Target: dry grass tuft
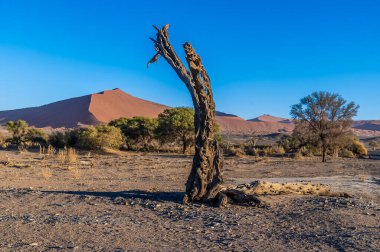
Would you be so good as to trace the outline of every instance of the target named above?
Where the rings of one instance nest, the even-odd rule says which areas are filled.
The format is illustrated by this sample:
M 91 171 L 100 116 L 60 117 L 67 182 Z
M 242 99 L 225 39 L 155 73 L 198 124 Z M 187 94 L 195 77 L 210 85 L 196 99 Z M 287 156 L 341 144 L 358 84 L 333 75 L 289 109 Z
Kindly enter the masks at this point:
M 0 165 L 3 165 L 8 167 L 19 168 L 28 168 L 32 166 L 30 164 L 20 163 L 15 162 L 10 159 L 8 155 L 0 155 Z
M 59 150 L 57 153 L 57 159 L 63 164 L 76 164 L 78 159 L 76 151 L 74 148 L 66 148 L 62 150 Z
M 41 169 L 41 172 L 42 176 L 45 180 L 49 180 L 53 175 L 52 170 L 50 168 L 46 167 L 45 167 Z

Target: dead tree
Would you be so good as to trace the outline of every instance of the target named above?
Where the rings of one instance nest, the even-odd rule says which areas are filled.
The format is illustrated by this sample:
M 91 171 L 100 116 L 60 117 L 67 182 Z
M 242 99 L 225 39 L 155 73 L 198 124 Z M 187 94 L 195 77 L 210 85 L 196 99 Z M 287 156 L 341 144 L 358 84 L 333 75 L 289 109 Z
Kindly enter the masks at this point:
M 318 185 L 294 183 L 276 184 L 265 182 L 255 181 L 249 184 L 234 186 L 223 186 L 223 155 L 222 150 L 215 136 L 215 129 L 216 125 L 215 114 L 215 103 L 213 97 L 209 76 L 204 68 L 200 57 L 189 43 L 186 42 L 183 46 L 185 51 L 188 67 L 187 69 L 177 55 L 169 41 L 168 29 L 170 25 L 166 25 L 161 29 L 154 27 L 157 31 L 156 39 L 151 38 L 157 53 L 153 57 L 148 63 L 148 65 L 157 61 L 161 55 L 175 71 L 179 77 L 185 84 L 192 98 L 195 111 L 194 121 L 196 138 L 195 153 L 191 171 L 186 184 L 186 194 L 184 198 L 184 203 L 193 202 L 217 202 L 220 206 L 224 206 L 230 203 L 249 205 L 260 205 L 261 201 L 254 195 L 279 195 L 287 193 L 339 197 L 350 197 L 347 193 L 332 193 L 329 188 L 323 185 Z
M 219 202 L 219 205 L 224 205 L 229 202 L 244 203 L 250 202 L 259 203 L 258 199 L 251 195 L 247 195 L 243 192 L 234 188 L 227 189 L 223 185 L 223 155 L 222 150 L 215 136 L 215 129 L 216 125 L 215 114 L 215 102 L 214 102 L 210 79 L 202 63 L 200 56 L 196 53 L 191 44 L 186 42 L 183 46 L 185 52 L 188 69 L 183 63 L 178 56 L 169 41 L 169 36 L 168 31 L 169 25 L 166 25 L 161 29 L 154 27 L 157 31 L 156 39 L 151 38 L 154 44 L 156 53 L 148 63 L 148 65 L 157 61 L 160 55 L 164 58 L 175 71 L 180 79 L 184 82 L 191 96 L 195 112 L 194 122 L 196 139 L 195 150 L 191 171 L 186 184 L 186 194 L 184 199 L 184 203 L 197 201 L 198 202 Z

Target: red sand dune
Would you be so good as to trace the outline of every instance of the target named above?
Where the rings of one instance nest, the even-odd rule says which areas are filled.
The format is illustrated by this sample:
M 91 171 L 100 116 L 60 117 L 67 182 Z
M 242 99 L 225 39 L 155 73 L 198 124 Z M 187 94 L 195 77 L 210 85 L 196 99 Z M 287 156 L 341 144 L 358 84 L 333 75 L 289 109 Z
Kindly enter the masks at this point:
M 293 130 L 294 126 L 292 123 L 288 123 L 273 121 L 271 120 L 267 121 L 261 120 L 251 121 L 247 121 L 237 116 L 230 116 L 232 115 L 225 116 L 221 116 L 217 114 L 217 120 L 221 128 L 222 132 L 229 133 L 239 134 L 260 133 L 271 133 L 280 132 L 289 133 Z
M 266 114 L 260 116 L 259 117 L 248 120 L 248 121 L 253 122 L 265 122 L 282 123 L 292 123 L 292 121 L 290 119 L 277 117 Z
M 353 126 L 354 129 L 364 130 L 375 131 L 380 131 L 380 120 L 362 120 L 358 121 L 354 121 Z
M 115 89 L 98 93 L 56 102 L 38 107 L 19 109 L 0 112 L 0 125 L 3 125 L 10 120 L 17 120 L 21 119 L 25 120 L 31 125 L 37 127 L 44 128 L 48 127 L 53 128 L 71 128 L 83 125 L 94 125 L 102 123 L 107 123 L 111 120 L 126 117 L 142 116 L 152 118 L 156 118 L 160 112 L 170 107 L 161 104 L 155 103 L 132 96 L 119 89 Z M 216 112 L 218 122 L 223 133 L 243 134 L 260 133 L 279 133 L 277 132 L 290 133 L 294 127 L 293 121 L 289 119 L 276 117 L 269 115 L 263 115 L 250 120 L 245 120 L 235 115 L 220 112 Z M 376 121 L 356 121 L 353 126 L 355 132 L 360 135 L 362 133 L 366 135 L 376 132 L 380 132 L 380 120 Z
M 65 100 L 45 105 L 39 107 L 20 109 L 0 112 L 0 124 L 4 124 L 10 120 L 16 120 L 20 119 L 25 120 L 31 125 L 37 127 L 46 127 L 59 128 L 63 127 L 70 128 L 82 125 L 95 125 L 101 123 L 106 123 L 111 120 L 123 117 L 143 116 L 152 118 L 156 116 L 168 107 L 163 105 L 137 98 L 126 93 L 119 89 L 115 89 L 94 94 Z
M 155 103 L 138 98 L 130 95 L 126 93 L 119 89 L 116 89 L 107 91 L 91 95 L 91 102 L 89 108 L 89 112 L 94 115 L 99 122 L 107 123 L 112 120 L 117 119 L 121 117 L 127 117 L 142 116 L 152 118 L 156 118 L 161 112 L 170 107 L 156 103 Z

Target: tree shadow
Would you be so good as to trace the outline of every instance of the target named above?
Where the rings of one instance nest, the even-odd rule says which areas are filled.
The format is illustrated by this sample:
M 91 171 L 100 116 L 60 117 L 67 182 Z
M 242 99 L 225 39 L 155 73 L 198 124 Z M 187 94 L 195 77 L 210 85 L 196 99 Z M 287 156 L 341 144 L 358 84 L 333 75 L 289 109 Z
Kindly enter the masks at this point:
M 90 196 L 108 198 L 112 200 L 118 197 L 121 197 L 125 199 L 135 199 L 150 200 L 164 202 L 182 203 L 183 198 L 185 194 L 184 192 L 152 192 L 141 190 L 130 190 L 126 191 L 109 192 L 103 191 L 40 191 L 44 193 L 62 194 L 71 195 L 86 196 Z

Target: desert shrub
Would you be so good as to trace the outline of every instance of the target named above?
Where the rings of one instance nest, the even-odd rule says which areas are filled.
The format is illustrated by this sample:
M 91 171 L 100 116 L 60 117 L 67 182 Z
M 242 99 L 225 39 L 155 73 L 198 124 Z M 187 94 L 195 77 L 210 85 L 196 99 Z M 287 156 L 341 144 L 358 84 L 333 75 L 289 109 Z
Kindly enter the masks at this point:
M 339 155 L 340 157 L 349 158 L 354 158 L 355 156 L 353 152 L 349 150 L 345 149 L 341 149 L 343 150 L 340 150 Z
M 80 137 L 80 133 L 82 129 L 80 128 L 78 129 L 70 130 L 65 132 L 65 137 L 66 145 L 71 147 L 75 147 L 79 145 Z
M 69 146 L 67 142 L 67 140 L 65 132 L 55 132 L 50 135 L 48 140 L 49 144 L 56 148 L 64 148 L 65 146 Z
M 282 148 L 280 148 L 274 147 L 276 148 L 268 147 L 254 147 L 251 145 L 245 145 L 244 148 L 245 154 L 248 155 L 259 157 L 265 157 L 273 155 L 278 155 Z
M 279 141 L 276 143 L 280 146 L 283 147 L 286 152 L 289 152 L 297 148 L 298 148 L 299 143 L 297 142 L 298 138 L 297 140 L 293 135 L 283 135 Z
M 75 130 L 70 130 L 63 132 L 55 132 L 50 135 L 48 140 L 49 144 L 56 148 L 73 147 L 77 146 L 79 142 L 79 134 L 81 131 L 81 129 L 73 129 Z
M 230 146 L 229 148 L 225 150 L 225 154 L 228 156 L 239 157 L 243 157 L 245 156 L 245 152 L 238 146 Z
M 77 142 L 75 145 L 80 148 L 87 149 L 94 149 L 101 150 L 107 148 L 120 148 L 123 143 L 123 137 L 120 129 L 113 126 L 104 125 L 100 125 L 95 127 L 91 126 L 86 128 L 82 128 L 76 131 L 71 133 L 70 136 L 74 136 L 77 137 Z
M 255 148 L 255 152 L 257 153 L 257 156 L 265 157 L 268 156 L 271 150 L 270 147 L 266 147 L 264 148 Z
M 315 153 L 316 150 L 317 152 L 316 148 L 315 148 L 308 146 L 302 146 L 298 151 L 301 153 L 303 157 L 313 157 Z
M 34 128 L 32 127 L 33 128 L 28 128 L 27 132 L 25 136 L 25 141 L 29 142 L 33 144 L 46 145 L 48 142 L 49 137 L 47 133 L 41 129 Z
M 246 155 L 254 156 L 258 156 L 259 155 L 258 153 L 258 149 L 253 146 L 255 145 L 250 144 L 246 144 L 244 147 L 244 151 Z
M 98 145 L 102 148 L 111 148 L 116 149 L 120 148 L 123 144 L 123 138 L 122 133 L 120 129 L 116 127 L 104 125 L 100 125 L 96 127 L 98 140 L 100 144 Z
M 222 146 L 223 148 L 223 152 L 226 156 L 235 157 L 244 157 L 246 153 L 243 149 L 245 147 L 243 146 L 235 146 L 227 144 L 226 144 Z
M 23 120 L 19 120 L 17 121 L 9 121 L 7 124 L 7 129 L 12 136 L 10 140 L 11 143 L 19 145 L 25 143 L 26 141 L 26 134 L 27 136 L 29 126 L 27 122 Z
M 358 141 L 354 141 L 351 147 L 351 151 L 355 154 L 360 157 L 367 156 L 368 154 L 368 152 L 365 146 L 362 142 Z
M 293 153 L 293 158 L 296 160 L 302 160 L 303 158 L 302 152 L 300 151 L 295 151 L 297 152 Z
M 262 148 L 253 148 L 251 151 L 251 153 L 255 156 L 267 157 L 268 156 L 275 156 L 284 155 L 285 153 L 285 149 L 281 146 L 276 145 L 274 146 L 270 146 Z
M 78 142 L 76 145 L 77 147 L 85 149 L 98 149 L 100 144 L 98 141 L 97 135 L 97 131 L 95 127 L 94 126 L 90 126 L 90 127 L 78 129 Z
M 5 147 L 6 143 L 6 139 L 5 136 L 3 136 L 0 132 L 0 147 Z
M 30 146 L 35 144 L 40 145 L 45 145 L 48 143 L 48 139 L 49 137 L 47 133 L 41 129 L 38 129 L 33 127 L 29 127 L 28 123 L 26 121 L 22 120 L 17 120 L 19 121 L 9 121 L 7 124 L 7 129 L 11 135 L 11 138 L 7 140 L 12 144 L 14 144 L 18 145 L 19 149 L 25 149 Z
M 273 155 L 284 155 L 285 153 L 286 152 L 284 147 L 278 145 L 274 145 L 276 146 L 271 147 L 270 154 Z
M 376 150 L 379 148 L 380 148 L 380 142 L 376 140 L 371 140 L 368 144 L 372 149 L 373 150 L 375 151 Z

